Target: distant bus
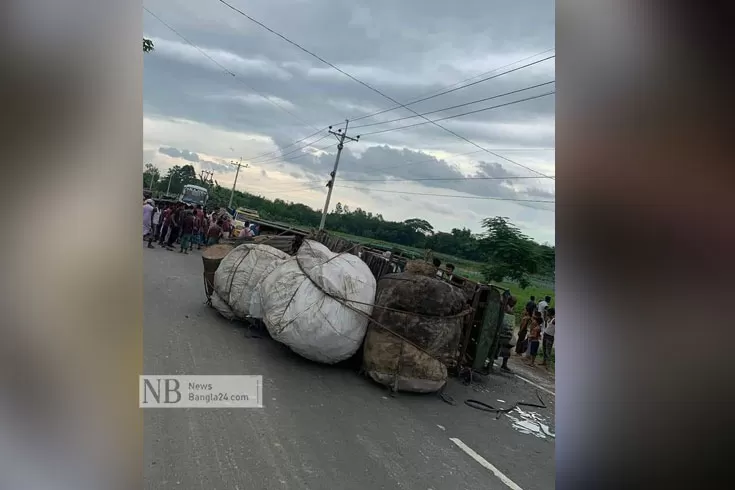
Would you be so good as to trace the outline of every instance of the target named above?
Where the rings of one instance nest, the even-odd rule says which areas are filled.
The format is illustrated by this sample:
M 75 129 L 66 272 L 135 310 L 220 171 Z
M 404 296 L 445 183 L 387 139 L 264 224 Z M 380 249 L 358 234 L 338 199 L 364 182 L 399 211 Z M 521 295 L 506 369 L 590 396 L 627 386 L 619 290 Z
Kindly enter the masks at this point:
M 184 186 L 178 200 L 186 204 L 205 206 L 208 199 L 208 190 L 205 188 L 200 186 L 188 184 Z

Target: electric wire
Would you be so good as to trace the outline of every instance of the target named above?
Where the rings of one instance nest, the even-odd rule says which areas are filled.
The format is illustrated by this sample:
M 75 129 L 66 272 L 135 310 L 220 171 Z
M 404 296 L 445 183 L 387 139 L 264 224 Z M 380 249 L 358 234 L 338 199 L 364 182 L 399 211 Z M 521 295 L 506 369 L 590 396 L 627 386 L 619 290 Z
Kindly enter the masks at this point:
M 411 128 L 427 124 L 435 123 L 437 122 L 482 112 L 508 106 L 527 101 L 537 99 L 555 94 L 555 91 L 551 91 L 546 93 L 521 99 L 485 108 L 445 117 L 432 120 L 428 119 L 424 122 L 408 125 L 365 133 L 362 133 L 361 136 L 365 136 L 389 132 Z M 419 114 L 417 115 L 425 119 L 426 119 L 423 115 Z M 547 175 L 542 175 L 543 177 L 552 178 Z
M 468 102 L 423 113 L 419 115 L 407 116 L 386 121 L 378 122 L 355 126 L 350 129 L 356 129 L 391 123 L 404 120 L 433 114 L 438 112 L 442 112 L 479 103 L 530 90 L 555 83 L 555 79 L 547 82 L 500 94 L 475 100 Z
M 436 93 L 432 95 L 413 100 L 403 105 L 399 105 L 367 115 L 352 119 L 353 122 L 385 113 L 407 106 L 412 105 L 444 95 L 485 82 L 499 77 L 534 65 L 550 59 L 555 58 L 555 55 L 542 59 L 493 76 L 487 77 L 477 81 L 454 88 Z
M 217 0 L 221 3 L 256 24 L 304 52 L 308 54 L 363 86 L 402 107 L 417 115 L 420 115 L 409 107 L 368 84 L 336 66 L 315 53 L 305 48 L 299 44 L 267 26 L 261 22 L 224 0 Z M 462 140 L 486 152 L 520 167 L 547 178 L 553 179 L 553 178 L 509 158 L 493 152 L 457 133 L 439 124 L 435 121 L 430 120 L 424 116 L 420 116 L 432 124 Z
M 507 198 L 484 196 L 466 196 L 429 193 L 421 193 L 402 191 L 396 191 L 379 189 L 362 187 L 340 186 L 340 188 L 346 188 L 358 190 L 382 192 L 389 193 L 424 196 L 439 197 L 461 198 L 464 199 L 491 200 L 534 203 L 554 204 L 556 202 L 552 200 L 541 200 L 512 198 Z
M 227 74 L 231 76 L 236 80 L 268 102 L 295 118 L 303 124 L 316 130 L 316 127 L 312 125 L 291 111 L 279 104 L 245 82 L 232 71 L 217 61 L 196 44 L 195 44 L 158 16 L 146 7 L 143 6 L 144 10 L 179 37 L 187 43 L 199 51 L 203 55 L 220 68 Z M 316 131 L 319 132 L 323 130 L 323 129 Z

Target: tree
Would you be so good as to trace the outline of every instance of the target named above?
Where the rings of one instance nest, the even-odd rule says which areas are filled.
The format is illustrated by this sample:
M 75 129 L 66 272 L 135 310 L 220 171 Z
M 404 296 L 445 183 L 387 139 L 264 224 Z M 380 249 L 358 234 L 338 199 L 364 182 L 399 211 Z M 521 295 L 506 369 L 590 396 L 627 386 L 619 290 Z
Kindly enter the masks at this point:
M 153 51 L 154 51 L 154 44 L 152 40 L 145 38 L 143 38 L 143 52 L 146 53 Z
M 163 192 L 168 191 L 173 194 L 178 194 L 182 192 L 184 185 L 191 184 L 196 184 L 200 183 L 193 166 L 188 164 L 189 165 L 180 166 L 176 165 L 168 169 L 168 171 L 164 177 L 160 179 L 156 187 L 156 189 Z M 169 187 L 169 181 L 170 183 L 170 190 Z
M 143 183 L 144 189 L 148 188 L 152 188 L 155 183 L 160 179 L 160 173 L 159 169 L 150 163 L 146 163 L 144 167 L 143 178 Z
M 529 285 L 529 275 L 538 272 L 538 259 L 534 251 L 533 242 L 505 217 L 484 218 L 482 225 L 486 232 L 481 241 L 488 263 L 482 271 L 487 281 L 502 281 L 507 278 L 516 281 L 523 290 Z
M 483 221 L 483 234 L 475 234 L 468 228 L 455 228 L 448 232 L 436 231 L 428 221 L 418 218 L 414 218 L 399 222 L 385 220 L 382 215 L 358 208 L 353 210 L 339 201 L 327 221 L 327 229 L 411 248 L 425 249 L 467 260 L 485 263 L 484 271 L 487 281 L 515 280 L 524 288 L 528 283 L 528 276 L 534 274 L 553 281 L 555 265 L 555 250 L 553 245 L 539 244 L 526 237 L 506 218 L 489 218 Z M 301 204 L 288 201 L 288 196 L 270 200 L 261 196 L 235 191 L 232 206 L 256 209 L 264 219 L 283 222 L 308 228 L 318 226 L 322 212 Z M 171 167 L 165 174 L 153 179 L 155 191 L 165 192 L 171 178 L 171 194 L 179 194 L 185 184 L 201 184 L 192 165 Z M 223 187 L 216 182 L 209 189 L 208 207 L 223 207 L 228 204 L 231 192 L 229 186 Z M 151 181 L 151 176 L 160 173 L 154 166 L 145 165 L 143 185 L 147 189 Z M 408 250 L 404 249 L 403 254 L 409 256 Z
M 417 218 L 412 218 L 404 221 L 403 223 L 410 228 L 417 232 L 425 234 L 433 234 L 434 230 L 432 225 L 427 221 L 423 219 Z

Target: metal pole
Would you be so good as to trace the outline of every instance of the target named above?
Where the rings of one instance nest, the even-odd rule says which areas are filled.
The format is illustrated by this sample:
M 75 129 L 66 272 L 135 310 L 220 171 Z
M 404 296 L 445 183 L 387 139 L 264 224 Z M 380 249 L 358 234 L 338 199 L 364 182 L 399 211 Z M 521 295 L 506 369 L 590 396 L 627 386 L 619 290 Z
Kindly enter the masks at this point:
M 232 203 L 234 195 L 235 188 L 241 165 L 242 158 L 240 158 L 240 163 L 237 164 L 237 168 L 236 173 L 235 180 L 234 180 L 230 198 L 228 208 L 232 209 Z
M 167 188 L 166 194 L 168 195 L 170 194 L 170 190 L 171 182 L 173 175 L 173 173 L 170 169 L 170 176 Z
M 336 133 L 332 132 L 330 127 L 330 132 L 336 135 L 339 133 L 339 138 L 338 151 L 335 160 L 334 168 L 331 174 L 331 179 L 328 185 L 329 188 L 323 210 L 319 227 L 319 230 L 323 230 L 325 223 L 330 201 L 336 178 L 338 166 L 345 139 L 348 139 L 352 141 L 357 141 L 360 137 L 354 138 L 347 136 L 347 130 L 349 123 L 347 119 L 344 131 Z

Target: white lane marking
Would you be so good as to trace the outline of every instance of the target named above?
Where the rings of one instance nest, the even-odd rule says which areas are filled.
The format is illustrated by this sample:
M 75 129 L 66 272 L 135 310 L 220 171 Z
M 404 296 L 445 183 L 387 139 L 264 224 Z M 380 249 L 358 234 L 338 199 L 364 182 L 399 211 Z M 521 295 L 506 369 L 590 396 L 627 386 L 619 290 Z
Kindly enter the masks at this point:
M 555 393 L 548 389 L 540 385 L 521 376 L 516 374 L 516 377 L 550 394 L 554 396 L 555 396 Z
M 481 465 L 493 473 L 507 486 L 513 490 L 521 490 L 523 489 L 511 480 L 498 469 L 469 447 L 458 438 L 450 438 L 450 440 Z

